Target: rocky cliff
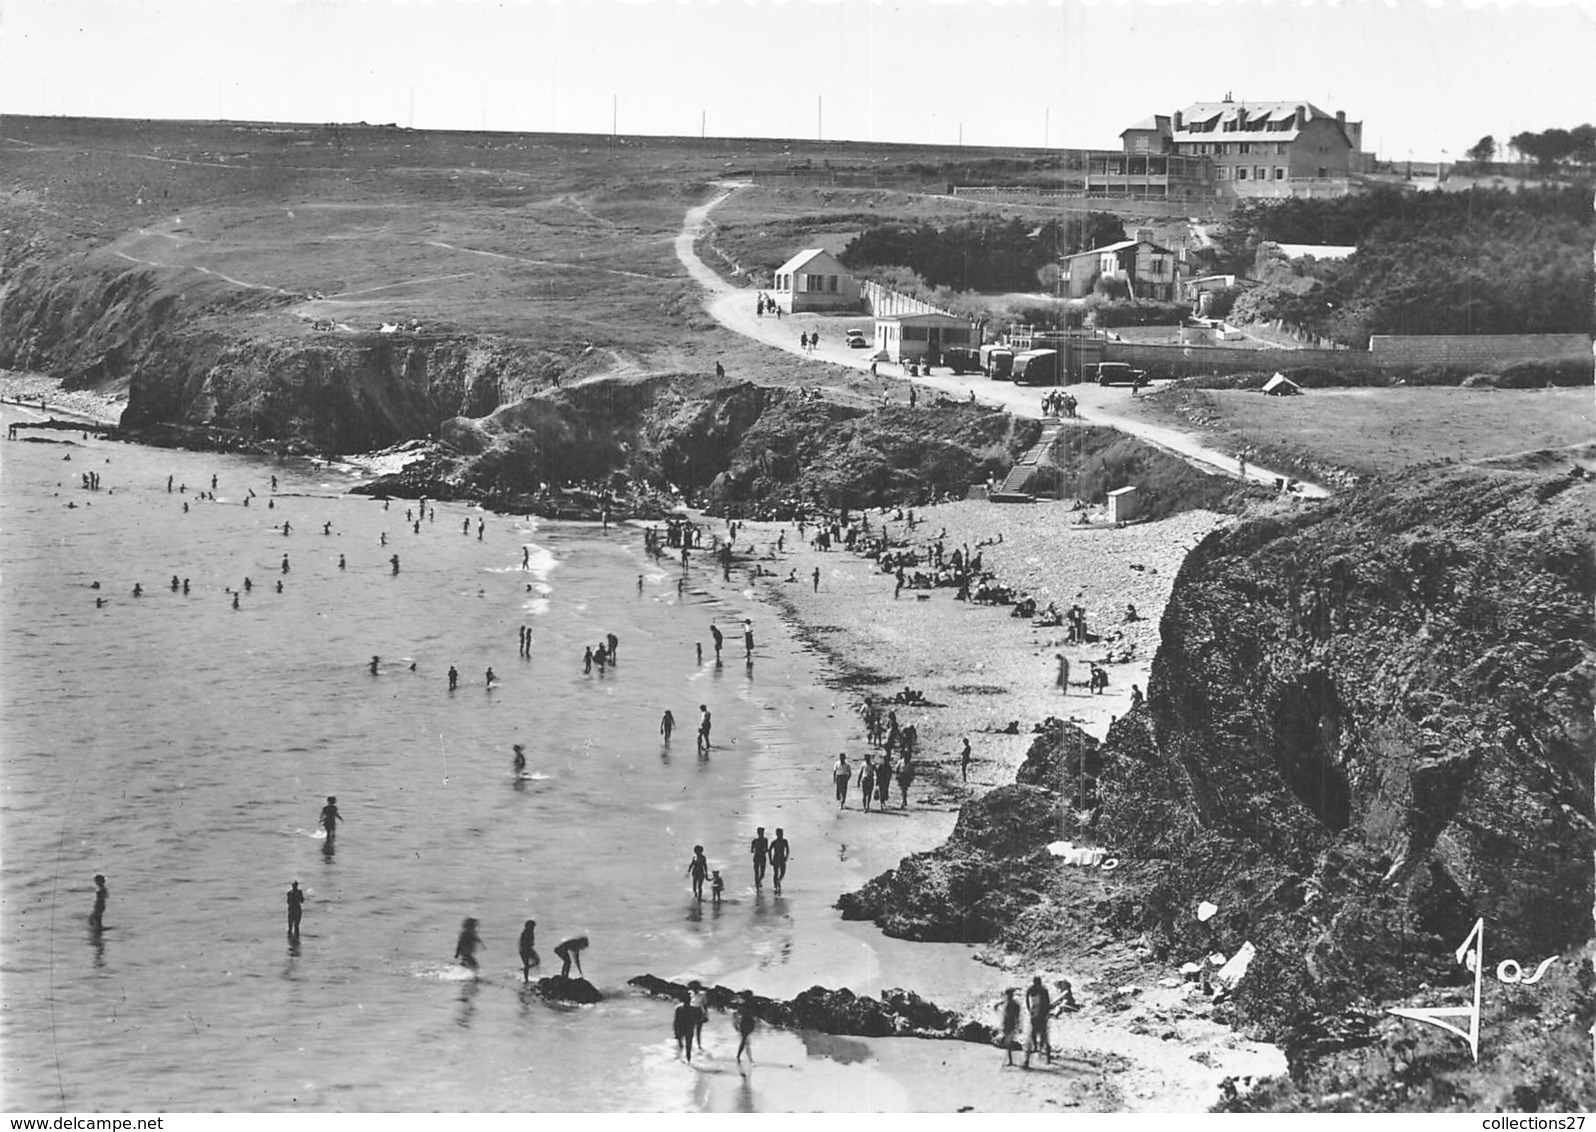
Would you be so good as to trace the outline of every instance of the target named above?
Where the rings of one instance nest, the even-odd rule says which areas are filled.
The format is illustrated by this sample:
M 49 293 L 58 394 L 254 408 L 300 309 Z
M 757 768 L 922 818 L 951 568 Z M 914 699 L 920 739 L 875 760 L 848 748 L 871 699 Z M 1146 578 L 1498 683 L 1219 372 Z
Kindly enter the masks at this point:
M 1391 1053 L 1392 1041 L 1427 1048 L 1430 1068 L 1470 1057 L 1461 1042 L 1415 1037 L 1412 1023 L 1377 1023 L 1384 1006 L 1406 1001 L 1456 1004 L 1474 984 L 1453 954 L 1477 920 L 1485 920 L 1487 969 L 1511 957 L 1526 968 L 1555 955 L 1568 976 L 1537 991 L 1487 981 L 1487 1019 L 1516 1019 L 1524 1048 L 1497 1057 L 1574 1048 L 1596 1014 L 1592 980 L 1576 957 L 1591 938 L 1593 698 L 1596 573 L 1592 483 L 1549 459 L 1516 468 L 1433 467 L 1376 482 L 1311 511 L 1260 518 L 1211 535 L 1186 558 L 1162 622 L 1147 705 L 1118 721 L 1101 747 L 1061 726 L 1043 730 L 1019 784 L 970 804 L 947 846 L 907 861 L 841 902 L 844 911 L 913 937 L 991 940 L 1008 950 L 1075 959 L 1104 937 L 1138 941 L 1164 969 L 1252 942 L 1258 953 L 1226 1005 L 1234 1020 L 1285 1044 L 1303 1081 L 1342 1049 L 1380 1046 L 1390 1074 L 1411 1076 L 1413 1058 Z M 1123 864 L 1112 872 L 1052 867 L 1035 851 L 1050 824 L 1108 846 Z M 1493 1092 L 1484 1107 L 1516 1107 L 1590 1088 L 1589 1059 L 1522 1097 Z M 1011 830 L 1004 848 L 969 835 L 974 823 Z M 1375 1106 L 1400 1094 L 1421 1108 L 1433 1095 L 1390 1086 Z M 994 908 L 994 890 L 1014 891 L 1021 898 Z M 1204 921 L 1194 914 L 1204 900 L 1220 910 Z

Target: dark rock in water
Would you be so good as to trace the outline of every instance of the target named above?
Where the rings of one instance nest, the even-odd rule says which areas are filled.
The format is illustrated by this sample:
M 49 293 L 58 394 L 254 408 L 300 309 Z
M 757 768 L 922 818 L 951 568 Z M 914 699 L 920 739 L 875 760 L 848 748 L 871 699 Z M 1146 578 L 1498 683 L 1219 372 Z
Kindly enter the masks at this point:
M 912 993 L 899 989 L 884 990 L 879 1000 L 855 994 L 846 988 L 832 989 L 814 986 L 787 1002 L 756 995 L 750 996 L 756 1017 L 772 1026 L 813 1030 L 829 1034 L 872 1037 L 905 1036 L 990 1043 L 995 1035 L 992 1028 L 940 1008 Z M 628 983 L 658 997 L 687 1001 L 688 987 L 650 975 L 631 978 Z M 728 988 L 717 986 L 705 990 L 710 1009 L 728 1011 L 734 1008 L 740 995 Z
M 581 1004 L 593 1004 L 603 1000 L 603 995 L 589 982 L 584 978 L 572 978 L 557 975 L 536 980 L 533 986 L 537 993 L 545 999 Z

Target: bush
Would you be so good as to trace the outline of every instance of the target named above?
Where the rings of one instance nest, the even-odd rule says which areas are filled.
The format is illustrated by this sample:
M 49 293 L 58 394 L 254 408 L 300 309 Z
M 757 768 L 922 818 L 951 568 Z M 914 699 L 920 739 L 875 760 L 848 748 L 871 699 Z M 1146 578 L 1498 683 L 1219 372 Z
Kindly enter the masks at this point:
M 1472 374 L 1464 378 L 1461 384 L 1466 388 L 1497 388 L 1499 383 L 1499 374 L 1481 372 Z
M 1182 322 L 1189 309 L 1186 304 L 1177 302 L 1140 301 L 1108 302 L 1094 298 L 1086 301 L 1085 307 L 1093 316 L 1096 326 L 1103 328 L 1126 326 L 1177 325 Z
M 1571 387 L 1594 384 L 1593 361 L 1589 358 L 1521 362 L 1508 365 L 1499 372 L 1498 387 L 1512 389 L 1541 388 L 1547 386 Z

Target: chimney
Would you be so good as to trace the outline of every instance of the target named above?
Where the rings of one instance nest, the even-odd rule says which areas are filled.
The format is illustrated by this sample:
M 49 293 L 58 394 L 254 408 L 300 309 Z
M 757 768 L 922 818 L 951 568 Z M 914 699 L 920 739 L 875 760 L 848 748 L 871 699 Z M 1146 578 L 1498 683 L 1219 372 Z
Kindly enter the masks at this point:
M 1236 113 L 1237 117 L 1237 128 L 1243 130 L 1246 128 L 1248 115 L 1244 106 L 1238 108 Z
M 1297 104 L 1295 112 L 1295 121 L 1296 129 L 1300 130 L 1305 128 L 1307 120 L 1306 107 L 1302 104 Z
M 1153 228 L 1145 227 L 1140 227 L 1136 229 L 1135 238 L 1138 242 L 1153 242 L 1154 234 Z
M 1180 132 L 1183 128 L 1183 113 L 1180 111 L 1175 111 L 1173 117 L 1173 127 L 1175 132 Z
M 1231 91 L 1227 91 L 1222 101 L 1225 103 L 1229 103 L 1233 101 Z
M 1336 118 L 1338 125 L 1344 129 L 1346 124 L 1346 116 L 1344 111 L 1337 111 Z

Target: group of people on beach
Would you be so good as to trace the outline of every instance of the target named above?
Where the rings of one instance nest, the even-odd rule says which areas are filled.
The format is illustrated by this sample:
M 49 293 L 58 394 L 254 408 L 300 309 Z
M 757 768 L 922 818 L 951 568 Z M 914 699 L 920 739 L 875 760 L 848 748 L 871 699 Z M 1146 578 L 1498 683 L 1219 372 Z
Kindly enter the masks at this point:
M 781 896 L 783 882 L 791 856 L 791 847 L 781 827 L 776 828 L 774 840 L 767 838 L 764 826 L 759 826 L 749 847 L 756 891 L 762 891 L 764 879 L 768 870 L 772 878 L 774 893 Z M 686 872 L 691 881 L 694 902 L 703 903 L 705 884 L 709 884 L 712 905 L 717 907 L 723 902 L 724 882 L 720 870 L 711 868 L 702 845 L 695 845 Z

